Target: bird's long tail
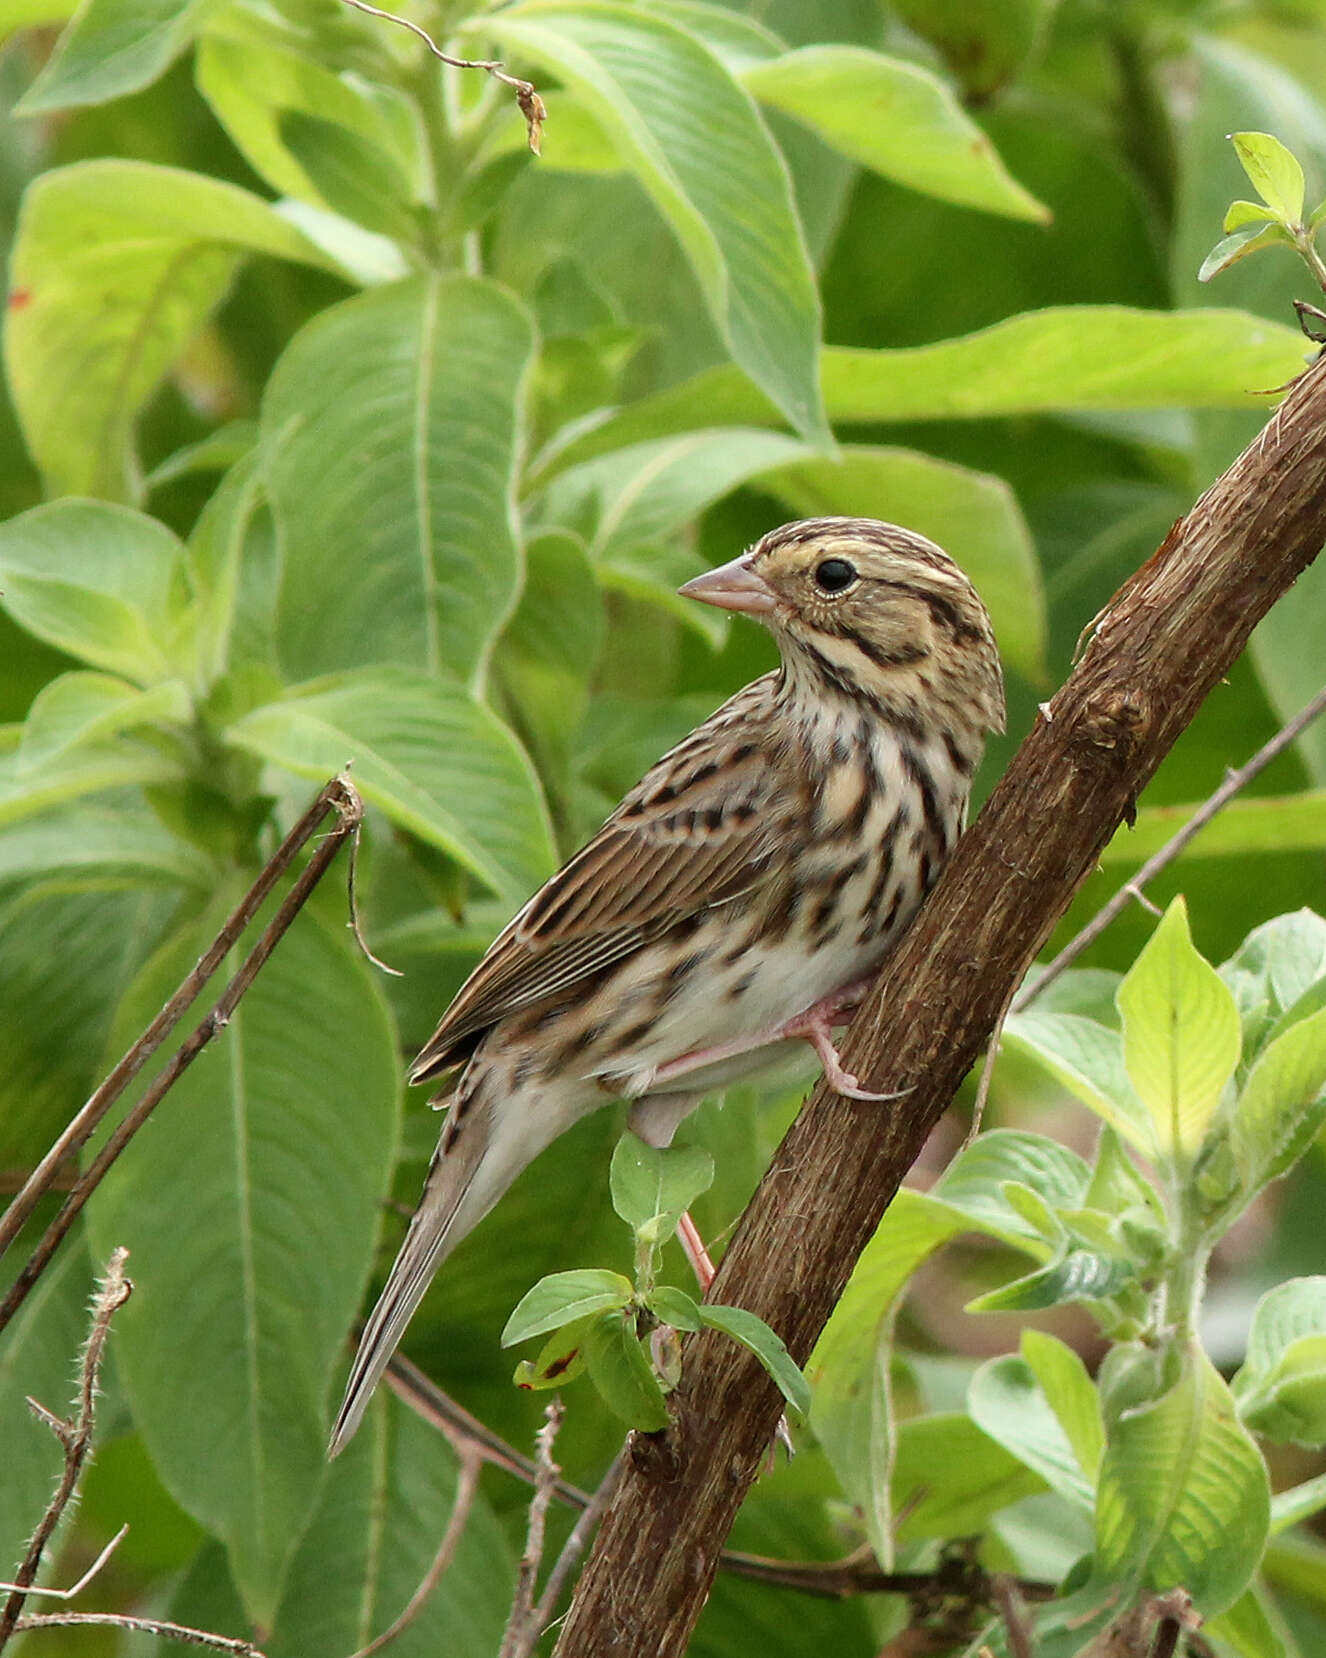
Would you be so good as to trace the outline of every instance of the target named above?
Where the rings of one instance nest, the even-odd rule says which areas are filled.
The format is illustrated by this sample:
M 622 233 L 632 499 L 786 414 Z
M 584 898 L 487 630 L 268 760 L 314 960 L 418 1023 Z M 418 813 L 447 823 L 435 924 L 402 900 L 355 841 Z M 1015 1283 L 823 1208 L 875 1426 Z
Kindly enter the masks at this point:
M 328 1455 L 335 1458 L 355 1433 L 381 1376 L 440 1263 L 482 1217 L 495 1197 L 474 1188 L 493 1184 L 475 1180 L 488 1149 L 479 1121 L 466 1121 L 464 1133 L 449 1134 L 446 1127 L 429 1168 L 422 1197 L 381 1294 L 365 1326 L 329 1442 Z

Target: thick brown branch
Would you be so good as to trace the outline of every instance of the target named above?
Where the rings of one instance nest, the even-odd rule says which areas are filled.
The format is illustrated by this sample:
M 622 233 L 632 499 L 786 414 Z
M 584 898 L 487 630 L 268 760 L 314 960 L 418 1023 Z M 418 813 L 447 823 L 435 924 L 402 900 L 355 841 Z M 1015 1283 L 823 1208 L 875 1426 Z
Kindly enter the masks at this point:
M 1032 730 L 914 926 L 890 958 L 844 1042 L 844 1062 L 875 1091 L 909 1090 L 902 1104 L 885 1108 L 846 1101 L 821 1084 L 782 1143 L 723 1261 L 710 1295 L 760 1314 L 804 1362 L 888 1202 L 994 1026 L 999 1011 L 1139 793 L 1268 609 L 1313 559 L 1326 536 L 1326 371 L 1316 365 L 1301 378 L 1263 432 L 1117 595 L 1079 666 Z M 673 1429 L 656 1436 L 638 1435 L 556 1649 L 565 1658 L 648 1653 L 666 1658 L 681 1654 L 710 1586 L 723 1541 L 775 1429 L 781 1398 L 753 1358 L 712 1332 L 688 1340 Z

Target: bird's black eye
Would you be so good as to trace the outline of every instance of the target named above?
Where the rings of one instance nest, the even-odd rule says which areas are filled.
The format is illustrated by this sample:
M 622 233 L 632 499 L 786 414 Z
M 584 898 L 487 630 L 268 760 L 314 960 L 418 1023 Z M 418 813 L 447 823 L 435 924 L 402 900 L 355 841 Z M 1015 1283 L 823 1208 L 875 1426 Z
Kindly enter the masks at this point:
M 821 590 L 830 594 L 836 594 L 844 591 L 856 578 L 857 572 L 854 566 L 844 558 L 831 557 L 821 561 L 814 571 L 814 580 Z

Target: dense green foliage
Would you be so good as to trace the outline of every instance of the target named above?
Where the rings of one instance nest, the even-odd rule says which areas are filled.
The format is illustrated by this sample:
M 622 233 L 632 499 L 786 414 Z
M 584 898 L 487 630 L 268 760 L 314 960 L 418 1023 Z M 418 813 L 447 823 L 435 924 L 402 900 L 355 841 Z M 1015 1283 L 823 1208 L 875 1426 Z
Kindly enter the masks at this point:
M 385 979 L 353 949 L 339 883 L 325 881 L 230 1023 L 121 1159 L 0 1345 L 0 1577 L 40 1515 L 60 1457 L 22 1396 L 64 1408 L 94 1268 L 123 1243 L 137 1292 L 116 1320 L 96 1460 L 62 1566 L 88 1558 L 124 1520 L 131 1534 L 85 1601 L 261 1635 L 272 1658 L 348 1653 L 391 1620 L 427 1569 L 457 1482 L 454 1452 L 384 1391 L 354 1446 L 329 1470 L 321 1449 L 355 1314 L 417 1193 L 438 1120 L 399 1090 L 400 1068 L 500 924 L 666 746 L 774 657 L 767 637 L 676 598 L 676 584 L 783 519 L 821 511 L 880 515 L 933 535 L 962 563 L 990 606 L 1010 686 L 1010 734 L 987 758 L 987 788 L 1107 597 L 1257 428 L 1306 353 L 1289 300 L 1321 296 L 1283 247 L 1199 269 L 1224 229 L 1251 242 L 1266 219 L 1225 212 L 1248 189 L 1228 133 L 1276 132 L 1304 165 L 1310 207 L 1326 181 L 1326 7 L 1318 0 L 1005 0 L 1005 4 L 527 0 L 483 16 L 445 0 L 410 13 L 458 52 L 502 55 L 547 101 L 541 160 L 507 85 L 438 63 L 408 32 L 326 0 L 0 0 L 0 90 L 19 107 L 0 182 L 12 253 L 0 470 L 0 873 L 0 1166 L 11 1189 L 178 982 L 317 786 L 347 764 L 370 809 L 359 894 L 371 946 L 405 976 Z M 777 1557 L 833 1559 L 867 1537 L 882 1560 L 924 1569 L 940 1543 L 978 1533 L 986 1564 L 1069 1587 L 1047 1620 L 1044 1653 L 1065 1655 L 1143 1588 L 1186 1583 L 1221 1654 L 1293 1658 L 1326 1642 L 1326 1550 L 1310 1530 L 1326 1368 L 1320 1245 L 1324 923 L 1326 724 L 1316 726 L 1156 884 L 1163 923 L 1136 909 L 1010 1030 L 983 1138 L 889 1212 L 811 1366 L 812 1428 L 796 1461 L 755 1488 L 732 1541 Z M 514 1388 L 500 1336 L 513 1308 L 544 1274 L 589 1270 L 617 1318 L 642 1261 L 609 1203 L 613 1110 L 556 1143 L 439 1275 L 407 1350 L 485 1422 L 526 1448 L 543 1401 Z M 1326 662 L 1326 566 L 1308 571 L 1170 758 L 1064 926 L 1080 923 L 1223 777 L 1319 688 Z M 452 1570 L 394 1652 L 482 1658 L 497 1651 L 523 1532 L 525 1489 L 489 1473 Z M 722 1576 L 694 1640 L 696 1654 L 874 1653 L 908 1615 L 900 1597 L 820 1601 Z M 696 1219 L 721 1245 L 801 1093 L 785 1083 L 705 1105 L 682 1135 L 715 1161 Z M 591 1486 L 618 1446 L 621 1423 L 578 1384 L 557 1447 L 568 1477 Z M 34 1634 L 33 1649 L 129 1651 L 111 1634 Z M 617 1180 L 611 1190 L 637 1235 L 653 1221 Z

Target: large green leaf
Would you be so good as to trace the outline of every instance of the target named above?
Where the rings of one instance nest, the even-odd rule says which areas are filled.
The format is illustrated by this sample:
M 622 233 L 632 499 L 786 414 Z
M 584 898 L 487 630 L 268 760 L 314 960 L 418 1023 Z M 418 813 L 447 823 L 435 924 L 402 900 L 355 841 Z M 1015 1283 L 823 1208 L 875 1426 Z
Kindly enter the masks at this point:
M 128 790 L 99 801 L 80 801 L 26 817 L 0 830 L 0 883 L 19 876 L 25 880 L 60 875 L 92 874 L 103 880 L 113 877 L 131 883 L 191 886 L 206 891 L 215 879 L 216 869 L 200 851 L 168 832 L 135 791 Z
M 74 671 L 52 680 L 34 700 L 24 725 L 17 757 L 18 774 L 39 769 L 60 751 L 106 740 L 122 731 L 158 724 L 181 726 L 191 718 L 192 704 L 186 688 L 179 680 L 168 680 L 144 691 L 112 675 Z
M 426 1575 L 452 1515 L 458 1488 L 457 1458 L 446 1439 L 383 1389 L 354 1441 L 330 1469 L 309 1527 L 294 1557 L 270 1634 L 262 1641 L 269 1658 L 356 1652 L 399 1616 Z M 515 1571 L 509 1542 L 482 1493 L 475 1498 L 446 1575 L 389 1649 L 398 1658 L 488 1658 L 498 1650 L 510 1605 Z
M 155 80 L 190 41 L 207 0 L 84 0 L 49 61 L 20 101 L 15 112 L 24 115 L 43 114 L 82 105 L 102 103 L 137 90 Z
M 256 1623 L 270 1625 L 286 1570 L 323 1481 L 327 1387 L 368 1274 L 395 1144 L 399 1090 L 394 1032 L 368 969 L 341 932 L 324 928 L 306 910 L 270 958 L 209 1055 L 189 1070 L 102 1183 L 88 1207 L 95 1249 L 129 1246 L 137 1292 L 117 1324 L 116 1351 L 134 1416 L 170 1495 L 227 1545 L 237 1583 Z M 117 1018 L 117 1040 L 127 1040 L 150 1016 L 201 949 L 197 927 L 171 942 L 131 988 Z
M 1212 967 L 1197 953 L 1190 936 L 1185 903 L 1175 899 L 1119 988 L 1117 999 L 1123 1022 L 1123 1056 L 1129 1078 L 1152 1118 L 1160 1146 L 1172 1157 L 1191 1155 L 1199 1147 L 1241 1053 L 1241 1026 L 1233 995 Z
M 877 350 L 829 345 L 821 352 L 821 378 L 827 415 L 835 424 L 982 418 L 1018 414 L 1139 409 L 1265 407 L 1265 393 L 1302 370 L 1302 336 L 1292 329 L 1237 310 L 1150 311 L 1110 305 L 1050 307 L 1016 316 L 974 333 L 926 345 Z M 571 433 L 544 465 L 564 466 L 627 444 L 707 424 L 777 424 L 777 409 L 730 367 L 718 367 L 644 398 L 584 433 Z
M 318 780 L 350 766 L 359 792 L 400 824 L 443 849 L 510 903 L 522 899 L 551 872 L 555 858 L 546 812 L 533 770 L 506 727 L 483 705 L 458 686 L 412 670 L 384 667 L 336 676 L 298 688 L 285 699 L 259 707 L 227 730 L 227 739 L 300 776 Z
M 951 202 L 1017 218 L 1044 222 L 1049 211 L 1009 175 L 990 141 L 941 78 L 917 64 L 851 45 L 815 45 L 746 68 L 741 79 L 759 100 L 806 124 L 830 145 L 861 164 L 913 188 Z
M 296 336 L 276 368 L 264 399 L 262 429 L 265 473 L 285 552 L 277 631 L 280 659 L 295 679 L 380 660 L 444 671 L 472 684 L 481 679 L 496 635 L 514 605 L 522 575 L 512 497 L 525 377 L 534 345 L 526 311 L 507 291 L 490 281 L 455 274 L 410 280 L 358 297 L 319 315 Z
M 190 655 L 188 594 L 181 546 L 172 532 L 156 520 L 120 506 L 94 501 L 64 500 L 37 507 L 0 526 L 0 602 L 25 629 L 58 649 L 143 685 L 168 678 L 174 665 Z
M 647 10 L 600 0 L 565 5 L 557 0 L 530 0 L 483 20 L 482 28 L 504 46 L 551 69 L 590 111 L 668 222 L 698 279 L 710 312 L 737 364 L 801 434 L 814 443 L 828 440 L 814 369 L 820 316 L 815 286 L 784 165 L 749 95 L 700 39 Z
M 1033 1054 L 1052 1076 L 1142 1153 L 1154 1157 L 1158 1143 L 1154 1123 L 1131 1083 L 1125 1068 L 1119 1032 L 1086 1015 L 1035 1007 L 1008 1017 L 1004 1037 L 1010 1046 Z
M 893 1470 L 893 1497 L 900 1541 L 973 1535 L 984 1531 L 994 1513 L 1045 1489 L 1046 1481 L 992 1438 L 967 1414 L 941 1413 L 907 1420 L 899 1428 L 897 1454 Z
M 1312 1142 L 1326 1115 L 1326 1007 L 1292 1024 L 1266 1046 L 1251 1069 L 1230 1124 L 1231 1141 L 1247 1196 L 1252 1197 L 1266 1182 L 1285 1175 Z
M 252 252 L 323 267 L 329 262 L 267 203 L 243 189 L 188 171 L 130 160 L 104 159 L 77 163 L 39 176 L 25 195 L 14 249 L 6 353 L 10 386 L 29 449 L 52 491 L 134 500 L 141 487 L 134 447 L 135 417 L 158 383 L 225 293 L 240 259 Z
M 153 878 L 131 864 L 132 856 L 153 857 L 150 833 L 120 867 L 78 868 L 59 813 L 36 820 L 60 864 L 42 871 L 39 847 L 0 892 L 0 1007 L 23 1010 L 21 1017 L 0 1018 L 0 1168 L 30 1168 L 44 1153 L 95 1083 L 110 1018 L 127 981 L 154 947 L 180 902 L 171 879 Z
M 869 446 L 845 446 L 837 459 L 815 459 L 792 464 L 766 477 L 763 483 L 801 515 L 838 514 L 873 516 L 914 528 L 942 545 L 962 566 L 988 607 L 1004 660 L 1034 682 L 1043 678 L 1046 617 L 1040 567 L 1031 535 L 1012 490 L 1003 480 L 911 450 Z
M 390 198 L 408 194 L 420 175 L 419 115 L 403 94 L 336 73 L 305 52 L 286 49 L 284 42 L 274 39 L 269 25 L 248 8 L 231 7 L 214 14 L 197 54 L 198 88 L 250 164 L 277 192 L 343 211 L 345 204 L 318 183 L 318 164 L 295 130 L 285 130 L 283 117 L 314 117 L 378 158 L 381 190 Z
M 1099 1569 L 1108 1577 L 1138 1576 L 1158 1591 L 1182 1585 L 1204 1617 L 1220 1612 L 1238 1600 L 1260 1560 L 1269 1527 L 1269 1486 L 1265 1462 L 1238 1420 L 1228 1388 L 1203 1353 L 1186 1353 L 1177 1380 L 1159 1397 L 1124 1411 L 1109 1427 L 1107 1448 L 1100 1470 L 1096 1513 Z

